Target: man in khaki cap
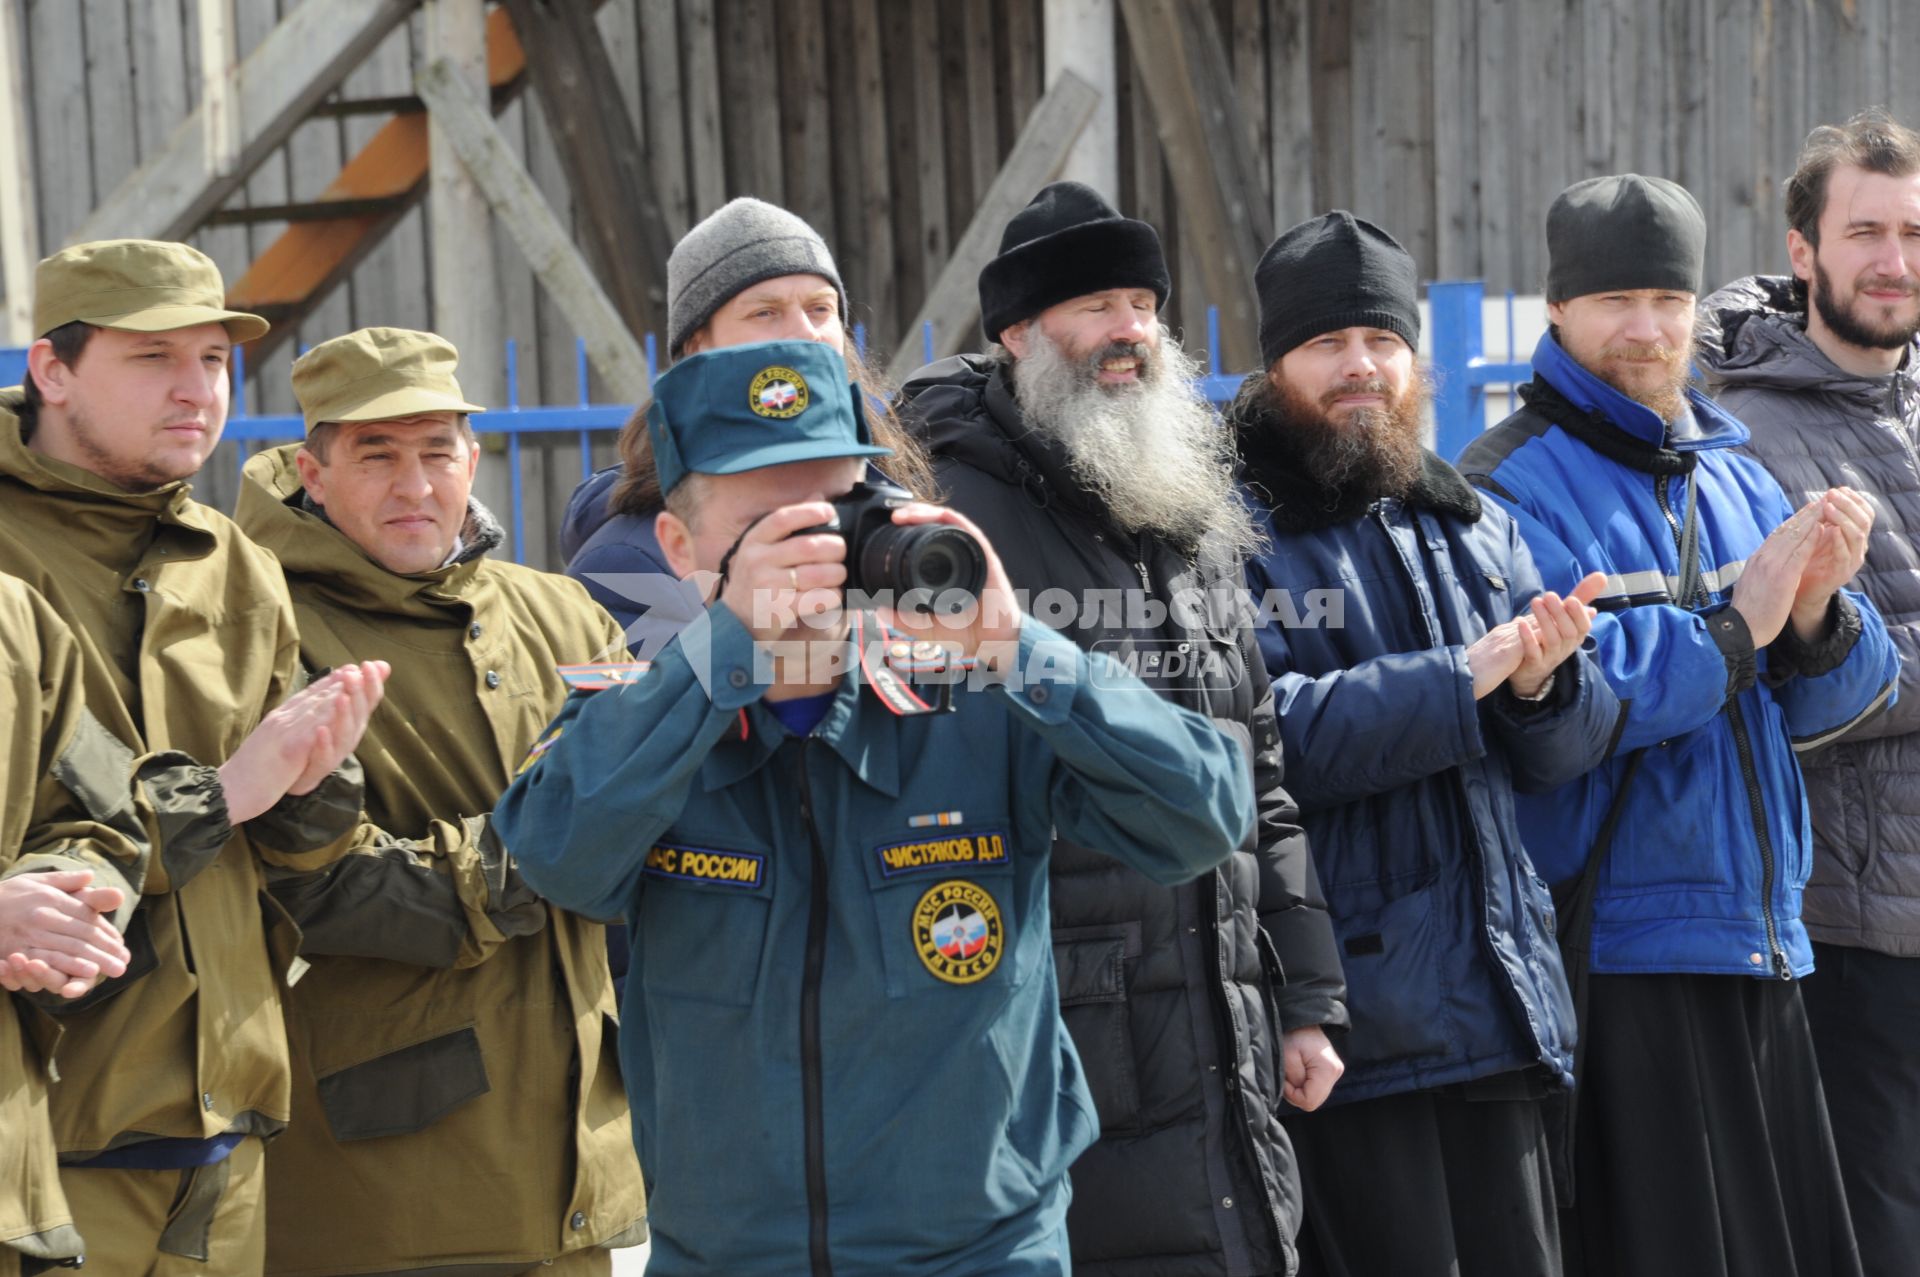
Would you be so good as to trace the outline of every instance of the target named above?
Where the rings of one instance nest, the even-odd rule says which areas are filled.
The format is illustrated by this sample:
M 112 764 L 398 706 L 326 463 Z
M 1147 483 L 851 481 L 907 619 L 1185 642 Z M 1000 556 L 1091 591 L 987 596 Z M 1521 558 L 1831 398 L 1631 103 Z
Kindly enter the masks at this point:
M 295 1119 L 268 1162 L 269 1274 L 611 1272 L 610 1249 L 644 1241 L 645 1201 L 618 1063 L 603 926 L 547 905 L 524 886 L 491 826 L 490 810 L 567 696 L 558 667 L 628 659 L 620 630 L 576 581 L 490 558 L 502 531 L 470 493 L 478 457 L 450 343 L 430 333 L 373 327 L 319 344 L 293 365 L 308 440 L 251 459 L 236 515 L 245 532 L 279 556 L 294 600 L 304 662 L 317 669 L 375 656 L 395 666 L 394 696 L 373 717 L 363 749 L 367 817 L 352 854 L 321 874 L 280 874 L 272 889 L 305 930 L 302 953 L 314 966 L 287 1002 L 296 1061 Z
M 138 757 L 168 754 L 183 764 L 164 785 L 145 786 L 154 807 L 152 854 L 93 866 L 118 876 L 133 905 L 123 923 L 128 969 L 72 1001 L 14 993 L 43 1052 L 58 1044 L 48 1109 L 63 1188 L 92 1269 L 115 1274 L 258 1273 L 264 1251 L 262 1144 L 288 1120 L 290 1070 L 279 1004 L 296 937 L 262 889 L 264 864 L 315 869 L 344 852 L 360 803 L 359 769 L 348 757 L 380 695 L 386 671 L 376 663 L 344 667 L 276 710 L 302 681 L 290 603 L 277 564 L 218 514 L 192 501 L 185 482 L 205 460 L 226 422 L 230 345 L 266 331 L 261 319 L 225 309 L 220 273 L 206 256 L 183 244 L 115 240 L 71 247 L 41 262 L 36 273 L 36 331 L 25 386 L 0 392 L 0 570 L 24 578 L 75 632 L 86 709 L 100 723 L 98 772 L 125 787 Z

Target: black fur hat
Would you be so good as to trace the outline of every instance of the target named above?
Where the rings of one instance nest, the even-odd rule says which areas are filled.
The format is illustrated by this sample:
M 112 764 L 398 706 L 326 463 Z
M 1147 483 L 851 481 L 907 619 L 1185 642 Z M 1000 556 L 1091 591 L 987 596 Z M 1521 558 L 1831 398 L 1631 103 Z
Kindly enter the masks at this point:
M 1010 221 L 1002 237 L 1000 253 L 981 273 L 979 285 L 983 332 L 989 342 L 998 342 L 1001 331 L 1067 299 L 1113 288 L 1134 287 L 1152 289 L 1160 306 L 1165 306 L 1172 285 L 1157 232 L 1146 222 L 1124 218 L 1094 189 L 1078 182 L 1060 181 L 1047 185 Z

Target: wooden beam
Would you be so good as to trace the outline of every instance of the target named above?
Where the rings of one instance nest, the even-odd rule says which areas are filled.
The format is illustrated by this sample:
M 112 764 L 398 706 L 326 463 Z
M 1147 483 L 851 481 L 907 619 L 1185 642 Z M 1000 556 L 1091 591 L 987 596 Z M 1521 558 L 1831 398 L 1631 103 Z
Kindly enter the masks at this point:
M 664 330 L 666 315 L 665 266 L 672 244 L 647 168 L 645 153 L 591 7 L 572 0 L 505 0 L 523 47 L 528 51 L 529 80 L 540 101 L 582 223 L 580 231 L 604 284 L 631 333 Z
M 460 351 L 466 387 L 483 403 L 496 402 L 506 393 L 499 293 L 488 199 L 464 161 L 437 112 L 429 110 L 427 219 L 433 327 Z M 426 0 L 427 57 L 442 67 L 479 101 L 490 126 L 491 112 L 486 96 L 487 22 L 485 0 Z
M 90 214 L 68 242 L 125 237 L 183 239 L 240 187 L 255 168 L 284 142 L 296 126 L 416 5 L 418 0 L 302 0 L 240 65 L 233 97 L 240 137 L 234 162 L 229 171 L 216 172 L 207 146 L 209 126 L 205 103 L 180 124 L 156 151 Z
M 334 220 L 405 211 L 406 203 L 403 195 L 360 198 L 339 198 L 316 201 L 258 205 L 218 210 L 209 216 L 206 225 L 223 225 Z
M 897 385 L 919 366 L 923 356 L 922 329 L 930 321 L 934 327 L 934 354 L 937 359 L 970 347 L 978 336 L 978 276 L 997 252 L 999 239 L 1008 221 L 1029 202 L 1037 189 L 1058 176 L 1099 103 L 1098 91 L 1071 71 L 1062 72 L 1029 116 L 1005 162 L 986 191 L 972 219 L 928 293 L 925 303 L 897 344 L 888 374 Z
M 201 56 L 201 85 L 199 114 L 205 131 L 204 150 L 207 177 L 217 178 L 230 174 L 239 160 L 241 127 L 236 108 L 237 53 L 232 0 L 198 0 L 198 22 Z
M 35 194 L 35 172 L 28 117 L 29 98 L 20 53 L 24 31 L 23 0 L 0 0 L 0 276 L 6 287 L 4 315 L 0 315 L 0 340 L 11 346 L 25 346 L 33 340 L 32 321 L 33 275 L 39 255 Z
M 249 367 L 255 365 L 292 334 L 292 325 L 319 305 L 382 241 L 399 220 L 425 194 L 429 167 L 429 130 L 423 102 L 421 112 L 396 114 L 375 132 L 318 197 L 322 200 L 398 200 L 386 214 L 292 223 L 255 260 L 242 277 L 229 285 L 228 306 L 260 314 L 276 324 L 274 330 L 248 346 Z M 525 59 L 507 12 L 495 9 L 487 18 L 487 73 L 496 113 L 511 101 L 524 81 Z
M 525 167 L 513 156 L 483 101 L 443 59 L 420 70 L 415 87 L 428 104 L 432 116 L 488 200 L 499 220 L 520 246 L 539 279 L 585 342 L 588 356 L 611 390 L 625 402 L 640 402 L 648 392 L 647 366 L 641 347 L 534 184 Z
M 1081 134 L 1061 176 L 1089 184 L 1110 201 L 1119 198 L 1119 176 L 1115 19 L 1112 0 L 1044 0 L 1043 13 L 1044 82 L 1052 84 L 1063 71 L 1070 71 L 1095 90 L 1099 98 L 1093 119 Z
M 1237 369 L 1258 366 L 1257 313 L 1252 278 L 1254 266 L 1273 233 L 1270 196 L 1259 177 L 1250 135 L 1209 0 L 1119 0 L 1132 50 L 1135 83 L 1144 87 L 1158 122 L 1161 141 L 1178 200 L 1182 241 L 1191 246 L 1209 296 L 1219 311 L 1223 363 Z

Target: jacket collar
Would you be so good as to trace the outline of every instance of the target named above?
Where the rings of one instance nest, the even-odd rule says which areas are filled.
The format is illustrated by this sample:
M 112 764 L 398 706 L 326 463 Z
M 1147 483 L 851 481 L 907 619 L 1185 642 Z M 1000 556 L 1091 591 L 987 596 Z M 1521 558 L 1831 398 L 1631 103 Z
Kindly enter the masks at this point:
M 71 505 L 76 510 L 76 530 L 101 531 L 123 544 L 151 535 L 155 523 L 176 526 L 205 539 L 210 549 L 217 534 L 213 520 L 219 517 L 191 498 L 191 484 L 183 479 L 146 492 L 127 492 L 86 470 L 33 451 L 23 438 L 15 410 L 22 401 L 18 387 L 0 391 L 0 474 Z
M 500 527 L 483 505 L 470 499 L 459 555 L 453 562 L 425 573 L 401 575 L 374 561 L 315 506 L 302 486 L 294 457 L 300 445 L 292 444 L 258 454 L 246 463 L 236 517 L 244 532 L 277 555 L 286 574 L 341 606 L 358 611 L 420 617 L 444 616 L 445 608 L 468 605 L 488 552 L 504 539 Z
M 1740 446 L 1749 440 L 1749 432 L 1738 420 L 1690 385 L 1685 393 L 1689 411 L 1680 421 L 1665 423 L 1655 412 L 1608 385 L 1573 359 L 1559 344 L 1552 330 L 1542 335 L 1532 358 L 1533 373 L 1560 393 L 1577 410 L 1605 422 L 1646 447 L 1681 452 Z
M 877 693 L 864 693 L 857 652 L 850 639 L 847 658 L 848 673 L 841 678 L 830 707 L 813 732 L 863 783 L 889 797 L 900 796 L 899 759 L 901 719 L 882 704 Z M 783 745 L 796 739 L 763 701 L 756 701 L 745 709 L 745 735 L 737 728 L 729 731 L 709 756 L 701 771 L 706 792 L 719 791 L 753 774 L 775 756 Z
M 1249 374 L 1227 414 L 1227 424 L 1235 433 L 1245 481 L 1255 497 L 1267 505 L 1274 529 L 1285 534 L 1314 531 L 1348 522 L 1370 511 L 1378 498 L 1374 495 L 1326 488 L 1308 479 L 1301 469 L 1287 424 L 1275 416 L 1260 389 L 1266 384 L 1266 373 Z M 1458 471 L 1432 451 L 1422 449 L 1420 473 L 1403 503 L 1470 523 L 1478 521 L 1483 511 L 1479 497 Z
M 1857 374 L 1841 369 L 1809 336 L 1806 300 L 1790 277 L 1755 275 L 1730 283 L 1701 303 L 1697 358 L 1710 388 L 1760 388 L 1794 393 L 1815 392 L 1856 400 L 1875 413 L 1888 412 L 1890 404 L 1912 403 L 1920 386 L 1920 342 L 1910 343 L 1900 366 L 1889 374 Z

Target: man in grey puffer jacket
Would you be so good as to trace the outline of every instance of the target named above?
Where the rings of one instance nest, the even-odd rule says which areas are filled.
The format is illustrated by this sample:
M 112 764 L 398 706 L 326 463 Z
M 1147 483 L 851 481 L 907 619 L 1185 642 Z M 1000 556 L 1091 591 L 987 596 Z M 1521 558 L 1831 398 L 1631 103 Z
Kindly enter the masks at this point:
M 1818 966 L 1803 988 L 1866 1275 L 1909 1273 L 1920 1232 L 1920 1113 L 1920 374 L 1920 136 L 1877 110 L 1811 133 L 1786 193 L 1793 278 L 1754 276 L 1729 285 L 1703 303 L 1697 357 L 1711 392 L 1753 432 L 1749 450 L 1797 501 L 1842 484 L 1870 496 L 1879 515 L 1857 585 L 1878 605 L 1902 659 L 1901 693 L 1894 707 L 1815 756 L 1802 756 L 1817 852 L 1803 910 Z

